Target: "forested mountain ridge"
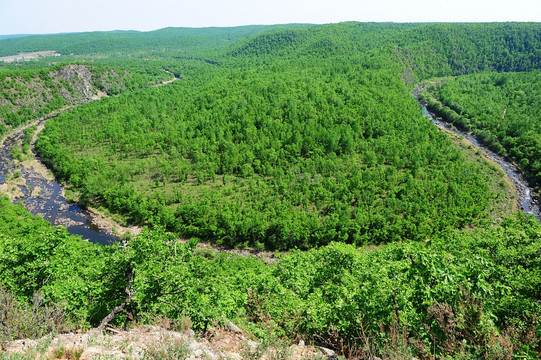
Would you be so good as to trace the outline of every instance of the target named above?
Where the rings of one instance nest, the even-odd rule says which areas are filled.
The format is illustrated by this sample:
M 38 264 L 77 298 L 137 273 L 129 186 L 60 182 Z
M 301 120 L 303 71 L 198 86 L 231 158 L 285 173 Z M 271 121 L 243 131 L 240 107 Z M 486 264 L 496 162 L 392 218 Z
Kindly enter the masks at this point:
M 403 60 L 411 64 L 414 71 L 423 79 L 439 76 L 460 75 L 486 71 L 508 72 L 513 71 L 528 71 L 541 68 L 541 50 L 539 46 L 541 39 L 541 23 L 491 23 L 489 24 L 428 24 L 405 30 L 403 34 L 394 40 Z
M 311 55 L 317 58 L 333 56 L 350 56 L 356 52 L 389 49 L 394 49 L 401 61 L 411 68 L 420 79 L 438 76 L 458 75 L 483 71 L 527 71 L 541 68 L 541 51 L 538 46 L 541 41 L 541 27 L 540 23 L 442 24 L 398 24 L 356 23 L 352 22 L 306 28 L 269 31 L 246 40 L 231 51 L 231 55 L 254 56 L 276 55 L 296 57 Z
M 0 40 L 0 56 L 6 56 L 28 51 L 30 49 L 43 50 L 54 50 L 64 55 L 124 55 L 162 53 L 167 52 L 194 55 L 199 53 L 206 49 L 215 49 L 229 44 L 234 41 L 269 29 L 286 27 L 291 28 L 301 27 L 306 25 L 291 24 L 270 26 L 261 25 L 245 26 L 226 28 L 213 27 L 209 28 L 166 28 L 148 32 L 130 31 L 117 31 L 48 35 L 37 35 L 11 39 Z
M 408 60 L 419 74 L 428 77 L 492 70 L 501 71 L 527 71 L 541 67 L 538 44 L 540 40 L 541 27 L 539 23 L 460 23 L 456 24 L 390 23 L 365 23 L 350 22 L 330 25 L 293 24 L 266 26 L 247 26 L 227 28 L 169 28 L 146 32 L 128 31 L 118 31 L 30 36 L 0 40 L 0 57 L 27 51 L 54 50 L 65 55 L 141 55 L 160 54 L 192 56 L 210 56 L 214 58 L 228 53 L 232 55 L 268 54 L 287 53 L 286 48 L 290 48 L 292 55 L 311 54 L 317 57 L 350 54 L 355 50 L 362 51 L 386 47 L 395 48 L 404 60 Z
M 437 75 L 450 76 L 479 71 L 539 69 L 539 24 L 371 24 L 345 23 L 228 30 L 231 42 L 220 36 L 196 47 L 193 39 L 176 38 L 177 29 L 164 29 L 163 48 L 140 40 L 117 52 L 115 42 L 99 41 L 88 34 L 93 62 L 148 74 L 175 74 L 180 79 L 164 87 L 134 89 L 78 107 L 47 122 L 35 148 L 55 174 L 85 204 L 101 206 L 129 221 L 147 226 L 141 235 L 107 248 L 84 243 L 0 198 L 0 285 L 15 296 L 21 310 L 37 313 L 31 299 L 36 293 L 45 305 L 64 309 L 59 324 L 82 327 L 97 326 L 107 313 L 122 307 L 111 322 L 123 327 L 132 319 L 142 322 L 160 316 L 177 325 L 189 319 L 197 332 L 232 320 L 249 334 L 264 341 L 307 342 L 330 347 L 351 359 L 391 358 L 448 359 L 538 358 L 540 354 L 541 228 L 535 219 L 519 214 L 503 220 L 491 218 L 492 208 L 507 185 L 495 167 L 471 160 L 424 117 L 411 93 L 416 81 Z M 196 247 L 200 239 L 229 248 L 284 250 L 270 265 L 260 260 Z M 31 337 L 55 330 L 43 323 Z M 18 336 L 0 329 L 0 343 Z M 536 99 L 517 93 L 517 97 L 536 107 Z

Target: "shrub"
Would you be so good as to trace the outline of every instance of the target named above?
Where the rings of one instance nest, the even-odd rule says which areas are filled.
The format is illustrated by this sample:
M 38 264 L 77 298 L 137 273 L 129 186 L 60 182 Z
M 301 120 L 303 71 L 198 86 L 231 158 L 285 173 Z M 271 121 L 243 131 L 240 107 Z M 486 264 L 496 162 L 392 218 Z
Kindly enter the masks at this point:
M 31 305 L 20 303 L 11 292 L 7 291 L 0 284 L 0 325 L 0 344 L 18 339 L 29 338 L 33 339 L 42 337 L 48 334 L 70 330 L 73 326 L 62 307 L 55 304 L 51 305 L 44 304 L 42 294 L 35 294 Z

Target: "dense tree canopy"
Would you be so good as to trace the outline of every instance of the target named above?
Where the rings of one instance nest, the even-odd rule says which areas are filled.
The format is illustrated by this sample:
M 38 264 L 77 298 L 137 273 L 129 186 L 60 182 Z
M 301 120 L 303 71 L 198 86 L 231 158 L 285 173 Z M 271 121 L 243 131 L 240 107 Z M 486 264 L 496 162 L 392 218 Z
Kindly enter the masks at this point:
M 212 322 L 231 319 L 256 336 L 307 340 L 360 357 L 378 356 L 431 359 L 536 358 L 540 353 L 541 228 L 537 221 L 521 214 L 493 223 L 491 218 L 499 187 L 507 187 L 498 171 L 486 172 L 487 164 L 465 152 L 424 118 L 411 93 L 417 82 L 436 76 L 457 77 L 431 88 L 423 97 L 461 126 L 473 131 L 498 151 L 511 156 L 536 180 L 539 175 L 539 84 L 541 29 L 539 24 L 369 24 L 347 23 L 318 26 L 310 25 L 259 26 L 228 29 L 165 29 L 148 33 L 126 32 L 75 34 L 0 40 L 1 52 L 57 50 L 92 67 L 96 86 L 109 86 L 109 97 L 79 106 L 49 121 L 37 140 L 36 151 L 83 205 L 101 206 L 146 229 L 120 246 L 104 247 L 84 242 L 0 198 L 0 290 L 12 292 L 24 309 L 38 293 L 47 303 L 64 306 L 67 316 L 84 326 L 95 326 L 131 293 L 126 312 L 112 320 L 120 326 L 131 316 L 140 322 L 149 316 L 163 316 L 177 321 L 188 315 L 196 330 L 203 330 Z M 0 103 L 5 129 L 66 105 L 57 95 L 64 83 L 49 85 L 51 72 L 65 65 L 40 68 L 47 59 L 33 63 L 1 66 L 0 77 L 5 93 Z M 201 239 L 223 246 L 287 251 L 270 264 L 257 259 L 195 247 Z M 12 110 L 17 98 L 36 97 L 31 84 L 42 81 L 51 94 L 37 108 Z M 151 86 L 174 76 L 177 80 L 165 86 Z M 111 78 L 111 72 L 127 75 L 125 79 Z
M 276 61 L 273 68 L 246 68 L 226 69 L 208 64 L 196 66 L 205 75 L 189 73 L 186 78 L 166 87 L 131 94 L 81 107 L 48 123 L 37 145 L 40 155 L 48 161 L 58 177 L 80 188 L 84 201 L 96 202 L 139 223 L 161 224 L 186 236 L 196 236 L 232 246 L 242 244 L 279 249 L 295 247 L 304 248 L 339 240 L 351 243 L 387 242 L 404 238 L 419 239 L 449 227 L 457 228 L 483 217 L 490 193 L 478 171 L 463 160 L 459 152 L 420 115 L 416 104 L 399 76 L 380 70 L 375 71 L 335 61 L 306 66 L 299 72 L 299 64 Z M 395 103 L 404 104 L 399 110 Z
M 80 108 L 49 123 L 38 144 L 38 151 L 52 166 L 58 177 L 78 188 L 84 202 L 99 203 L 137 223 L 160 224 L 185 236 L 196 236 L 230 246 L 241 244 L 275 249 L 306 248 L 339 240 L 359 244 L 370 242 L 378 243 L 404 239 L 420 239 L 450 227 L 456 229 L 483 218 L 491 195 L 477 169 L 465 163 L 459 152 L 421 116 L 407 86 L 410 77 L 473 71 L 471 55 L 487 57 L 482 68 L 501 68 L 499 51 L 507 51 L 522 68 L 538 68 L 535 45 L 518 46 L 525 39 L 537 41 L 537 24 L 490 25 L 393 25 L 345 23 L 336 25 L 277 29 L 242 40 L 213 54 L 213 61 L 178 59 L 168 67 L 183 79 L 167 87 L 129 94 Z M 425 53 L 427 43 L 436 50 L 430 56 Z

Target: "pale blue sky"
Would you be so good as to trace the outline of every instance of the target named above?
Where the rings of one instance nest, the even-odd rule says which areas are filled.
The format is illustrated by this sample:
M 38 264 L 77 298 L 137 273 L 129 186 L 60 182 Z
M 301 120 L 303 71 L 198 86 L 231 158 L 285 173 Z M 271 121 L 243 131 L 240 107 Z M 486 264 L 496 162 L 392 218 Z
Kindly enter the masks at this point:
M 176 0 L 0 0 L 0 34 L 78 32 L 100 30 L 128 29 L 147 31 L 170 26 L 177 27 L 235 26 L 253 24 L 306 23 L 329 23 L 345 21 L 442 22 L 519 21 L 530 21 L 541 22 L 541 0 L 348 0 L 268 0 L 264 1 L 250 0 Z

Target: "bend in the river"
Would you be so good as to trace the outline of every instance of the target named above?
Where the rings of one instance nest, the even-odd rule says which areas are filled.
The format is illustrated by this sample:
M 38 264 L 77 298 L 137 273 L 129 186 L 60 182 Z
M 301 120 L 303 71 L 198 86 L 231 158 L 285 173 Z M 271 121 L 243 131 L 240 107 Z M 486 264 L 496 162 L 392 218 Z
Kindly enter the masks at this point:
M 21 164 L 18 169 L 11 155 L 11 148 L 19 143 L 23 137 L 24 129 L 34 126 L 41 128 L 46 121 L 74 108 L 80 105 L 72 105 L 29 123 L 13 131 L 0 140 L 0 187 L 6 183 L 6 177 L 18 170 L 20 174 L 16 182 L 9 185 L 15 189 L 16 198 L 13 202 L 24 204 L 31 213 L 42 217 L 55 225 L 64 225 L 71 234 L 78 235 L 90 241 L 103 244 L 109 244 L 121 240 L 112 229 L 121 226 L 105 226 L 101 217 L 89 211 L 82 209 L 77 204 L 69 204 L 64 196 L 63 186 L 56 181 L 45 176 L 31 167 Z M 173 73 L 174 78 L 156 85 L 162 86 L 181 79 Z M 129 229 L 132 234 L 137 233 L 140 229 L 133 227 Z M 32 151 L 32 156 L 36 155 Z
M 515 186 L 516 196 L 516 200 L 520 208 L 524 213 L 533 215 L 539 220 L 541 220 L 541 213 L 538 203 L 539 197 L 534 188 L 530 186 L 527 180 L 521 172 L 511 161 L 500 155 L 492 151 L 482 144 L 473 134 L 461 131 L 432 113 L 427 109 L 426 105 L 421 102 L 418 96 L 423 89 L 423 85 L 419 85 L 412 94 L 420 104 L 424 116 L 428 117 L 437 127 L 450 132 L 467 140 L 475 147 L 481 151 L 489 158 L 499 165 Z
M 63 186 L 56 181 L 49 179 L 39 172 L 22 164 L 18 168 L 11 156 L 11 148 L 19 143 L 23 136 L 23 130 L 28 127 L 42 124 L 62 112 L 58 111 L 31 123 L 24 127 L 18 129 L 5 137 L 0 148 L 0 186 L 6 182 L 6 176 L 19 170 L 20 176 L 15 184 L 10 184 L 10 187 L 15 188 L 16 198 L 13 202 L 23 204 L 31 213 L 42 217 L 52 224 L 65 226 L 72 235 L 81 235 L 84 239 L 103 244 L 109 244 L 121 240 L 111 231 L 98 227 L 92 214 L 75 204 L 69 204 L 63 196 Z
M 81 235 L 84 239 L 103 244 L 110 244 L 120 239 L 110 229 L 106 229 L 97 225 L 94 215 L 74 204 L 69 204 L 64 197 L 62 185 L 53 180 L 49 180 L 42 174 L 29 167 L 22 165 L 19 170 L 20 178 L 15 186 L 19 188 L 17 192 L 20 196 L 14 201 L 24 203 L 29 211 L 34 214 L 42 217 L 55 225 L 64 225 L 71 234 Z M 517 201 L 522 211 L 528 214 L 533 214 L 537 219 L 541 219 L 539 207 L 535 200 L 537 196 L 524 177 L 514 164 L 503 157 L 491 151 L 481 144 L 472 134 L 463 132 L 449 125 L 429 112 L 424 104 L 419 101 L 424 115 L 428 117 L 436 126 L 451 132 L 466 139 L 474 146 L 482 151 L 491 159 L 499 165 L 513 183 L 516 189 Z M 69 107 L 52 113 L 12 132 L 0 140 L 0 185 L 5 184 L 7 174 L 13 174 L 16 169 L 16 165 L 11 156 L 11 147 L 21 141 L 24 129 L 35 125 L 39 126 L 63 112 L 70 110 L 75 106 Z M 418 94 L 422 89 L 422 85 L 413 92 L 414 97 L 418 100 Z M 159 84 L 163 85 L 179 79 L 175 75 L 175 79 Z

